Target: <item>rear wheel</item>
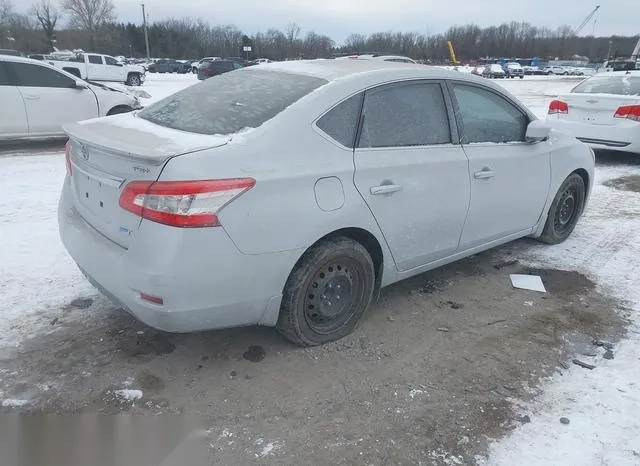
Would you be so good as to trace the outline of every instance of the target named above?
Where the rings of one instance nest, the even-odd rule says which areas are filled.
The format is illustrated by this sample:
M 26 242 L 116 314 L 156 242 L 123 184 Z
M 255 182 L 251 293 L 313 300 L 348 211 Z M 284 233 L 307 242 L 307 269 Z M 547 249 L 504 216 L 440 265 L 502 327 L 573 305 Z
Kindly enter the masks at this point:
M 586 192 L 586 188 L 584 180 L 578 174 L 573 173 L 562 184 L 557 193 L 549 210 L 547 220 L 542 234 L 538 240 L 550 244 L 557 244 L 562 242 L 567 239 L 574 229 L 584 208 Z
M 339 237 L 318 243 L 304 254 L 289 277 L 285 286 L 277 328 L 284 337 L 301 346 L 314 346 L 339 339 L 351 333 L 371 302 L 375 285 L 375 272 L 372 260 L 366 249 L 359 243 L 344 237 Z

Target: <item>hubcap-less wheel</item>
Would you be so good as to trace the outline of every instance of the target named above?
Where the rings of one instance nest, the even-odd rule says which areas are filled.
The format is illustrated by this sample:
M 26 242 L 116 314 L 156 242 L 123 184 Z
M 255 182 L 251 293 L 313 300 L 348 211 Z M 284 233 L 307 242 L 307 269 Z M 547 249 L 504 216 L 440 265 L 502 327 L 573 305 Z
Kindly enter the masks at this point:
M 558 191 L 550 208 L 544 230 L 539 239 L 550 244 L 556 244 L 565 240 L 571 233 L 576 225 L 584 207 L 586 195 L 586 190 L 587 186 L 584 180 L 578 174 L 573 173 L 564 181 Z
M 361 268 L 352 260 L 348 258 L 341 258 L 330 262 L 317 270 L 308 285 L 305 300 L 305 319 L 310 328 L 317 333 L 326 334 L 333 332 L 341 328 L 353 314 L 352 310 L 362 292 L 363 282 Z
M 371 302 L 375 287 L 376 273 L 371 254 L 361 243 L 347 237 L 336 237 L 320 241 L 306 251 L 295 266 L 285 284 L 277 326 L 280 333 L 293 342 L 302 346 L 314 346 L 339 339 L 351 333 Z

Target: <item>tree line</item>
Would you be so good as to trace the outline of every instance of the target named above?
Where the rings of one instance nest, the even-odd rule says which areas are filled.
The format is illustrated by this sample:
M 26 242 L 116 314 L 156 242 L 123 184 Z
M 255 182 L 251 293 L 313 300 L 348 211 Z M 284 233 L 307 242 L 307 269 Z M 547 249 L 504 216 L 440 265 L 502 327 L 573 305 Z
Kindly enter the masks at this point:
M 589 57 L 593 61 L 603 61 L 610 57 L 630 55 L 638 38 L 621 36 L 603 37 L 577 36 L 569 25 L 554 29 L 537 27 L 525 22 L 513 22 L 484 28 L 476 25 L 453 26 L 444 33 L 432 35 L 408 32 L 380 32 L 368 35 L 352 34 L 339 47 L 329 36 L 311 31 L 304 34 L 296 23 L 291 22 L 282 29 L 270 29 L 250 35 L 232 25 L 212 25 L 200 19 L 183 18 L 158 21 L 148 25 L 150 52 L 153 57 L 169 57 L 179 59 L 194 59 L 206 56 L 248 56 L 252 58 L 262 57 L 277 60 L 301 58 L 322 58 L 351 53 L 383 53 L 405 55 L 412 58 L 442 63 L 448 60 L 447 41 L 452 41 L 459 61 L 471 61 L 484 57 L 532 57 L 568 59 L 577 56 Z M 54 45 L 60 49 L 81 49 L 117 55 L 143 57 L 146 52 L 143 26 L 137 24 L 117 22 L 116 11 L 111 0 L 36 0 L 28 14 L 17 14 L 10 0 L 0 0 L 0 48 L 14 48 L 28 52 L 49 53 Z M 247 55 L 243 50 L 243 46 L 251 46 L 252 51 Z

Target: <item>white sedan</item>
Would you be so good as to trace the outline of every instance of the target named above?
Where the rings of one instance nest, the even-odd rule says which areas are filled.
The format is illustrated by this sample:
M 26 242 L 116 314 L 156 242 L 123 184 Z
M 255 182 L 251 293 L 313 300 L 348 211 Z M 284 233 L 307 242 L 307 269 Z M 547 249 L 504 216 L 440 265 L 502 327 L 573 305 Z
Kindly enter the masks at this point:
M 63 71 L 43 62 L 20 57 L 8 56 L 0 56 L 0 140 L 9 140 L 27 138 L 48 138 L 65 136 L 61 126 L 67 123 L 120 113 L 125 113 L 141 107 L 137 98 L 125 92 L 116 90 L 100 84 L 91 84 Z
M 264 64 L 217 75 L 138 112 L 66 126 L 70 138 L 66 153 L 68 170 L 59 205 L 60 234 L 65 247 L 90 281 L 121 307 L 153 327 L 168 331 L 182 332 L 256 324 L 276 326 L 285 337 L 301 345 L 316 345 L 341 338 L 353 330 L 381 287 L 527 235 L 549 243 L 558 243 L 569 237 L 585 207 L 594 179 L 593 151 L 575 139 L 553 131 L 501 87 L 472 75 L 424 66 L 372 60 L 316 60 Z
M 574 88 L 570 93 L 561 95 L 550 103 L 547 118 L 547 122 L 556 129 L 573 136 L 595 148 L 640 153 L 640 71 L 621 71 L 598 74 L 583 81 Z

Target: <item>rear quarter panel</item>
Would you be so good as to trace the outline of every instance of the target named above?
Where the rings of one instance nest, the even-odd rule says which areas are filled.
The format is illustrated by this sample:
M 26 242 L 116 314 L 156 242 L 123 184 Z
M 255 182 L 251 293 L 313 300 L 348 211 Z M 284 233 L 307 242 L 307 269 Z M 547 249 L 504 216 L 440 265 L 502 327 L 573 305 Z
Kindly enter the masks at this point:
M 340 146 L 314 128 L 312 123 L 336 102 L 348 96 L 350 92 L 333 94 L 329 86 L 313 93 L 258 128 L 237 135 L 225 146 L 174 158 L 169 161 L 161 175 L 160 180 L 209 179 L 248 177 L 256 178 L 256 186 L 223 209 L 220 215 L 221 223 L 238 249 L 245 254 L 261 254 L 292 250 L 299 250 L 297 257 L 321 238 L 337 230 L 345 228 L 361 228 L 374 235 L 382 247 L 385 266 L 384 282 L 393 281 L 394 273 L 387 273 L 387 266 L 393 263 L 382 234 L 370 211 L 355 188 L 353 181 L 354 172 L 353 151 Z M 317 181 L 325 177 L 339 178 L 345 200 L 341 207 L 330 211 L 322 210 L 317 203 L 314 188 Z

